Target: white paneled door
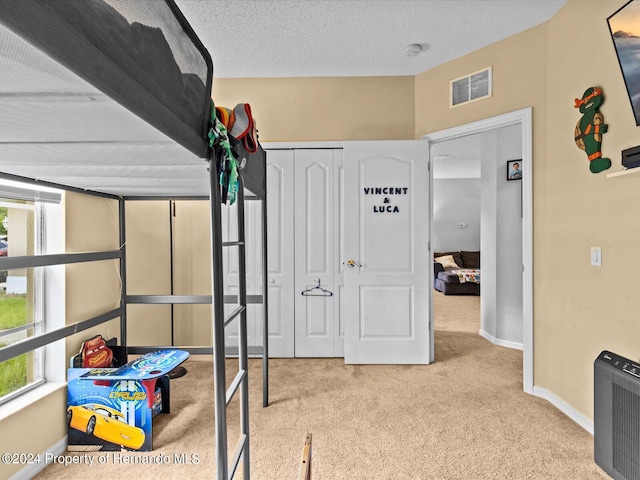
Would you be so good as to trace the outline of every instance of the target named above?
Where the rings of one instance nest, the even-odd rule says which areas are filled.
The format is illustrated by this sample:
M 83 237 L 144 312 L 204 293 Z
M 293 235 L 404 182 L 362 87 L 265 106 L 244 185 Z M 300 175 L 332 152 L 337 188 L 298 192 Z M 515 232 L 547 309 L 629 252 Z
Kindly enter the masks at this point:
M 341 202 L 343 185 L 343 157 L 341 148 L 298 148 L 290 147 L 267 149 L 268 213 L 268 239 L 270 356 L 323 357 L 341 357 L 344 353 L 344 329 L 341 312 L 343 284 L 340 262 L 343 246 L 341 233 L 343 221 Z M 331 295 L 313 288 L 318 285 Z M 311 290 L 308 295 L 301 295 L 304 290 Z
M 294 214 L 294 153 L 290 150 L 273 150 L 267 152 L 267 216 L 268 272 L 267 276 L 268 286 L 269 355 L 275 357 L 294 357 L 294 349 L 294 226 L 293 222 Z M 260 344 L 262 344 L 262 332 L 260 331 Z
M 268 152 L 267 173 L 267 202 L 268 286 L 269 356 L 274 357 L 294 357 L 294 258 L 292 253 L 294 248 L 294 227 L 293 152 L 289 150 L 277 150 Z M 263 291 L 262 212 L 262 201 L 246 201 L 245 206 L 245 232 L 247 244 L 247 294 L 261 296 Z M 263 343 L 263 304 L 248 304 L 247 311 L 248 347 L 261 347 Z M 237 249 L 224 249 L 225 259 L 225 295 L 238 295 L 238 262 Z M 224 239 L 230 241 L 237 240 L 237 220 L 236 205 L 222 209 L 224 233 Z M 238 347 L 238 322 L 232 322 L 225 329 L 227 346 Z M 225 305 L 225 311 L 227 315 L 237 308 L 237 304 Z
M 429 277 L 432 273 L 429 250 L 429 229 L 430 203 L 427 142 L 415 141 L 378 141 L 374 142 L 346 142 L 344 148 L 344 180 L 345 250 L 344 263 L 345 363 L 362 364 L 424 364 L 430 362 L 432 349 Z
M 341 355 L 339 342 L 341 342 L 339 323 L 339 281 L 336 281 L 338 270 L 336 264 L 339 257 L 339 243 L 334 240 L 339 237 L 339 229 L 335 227 L 339 219 L 339 199 L 335 173 L 336 163 L 340 166 L 343 151 L 336 149 L 300 149 L 295 151 L 295 351 L 297 357 L 333 357 Z

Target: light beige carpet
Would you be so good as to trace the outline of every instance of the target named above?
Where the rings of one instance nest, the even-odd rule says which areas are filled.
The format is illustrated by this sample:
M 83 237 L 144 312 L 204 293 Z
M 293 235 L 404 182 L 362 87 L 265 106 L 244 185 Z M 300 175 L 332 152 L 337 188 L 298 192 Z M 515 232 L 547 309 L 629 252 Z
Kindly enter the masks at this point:
M 447 297 L 437 294 L 435 298 L 436 330 L 436 363 L 426 366 L 345 366 L 342 359 L 275 359 L 271 361 L 270 390 L 271 406 L 262 408 L 261 360 L 250 361 L 251 445 L 252 479 L 296 480 L 305 433 L 313 433 L 313 455 L 312 470 L 314 480 L 353 479 L 601 479 L 610 478 L 593 462 L 593 437 L 547 402 L 522 393 L 522 352 L 494 346 L 479 336 L 479 297 Z M 105 465 L 49 466 L 36 479 L 215 479 L 212 365 L 208 362 L 189 360 L 187 375 L 171 382 L 172 414 L 158 417 L 154 423 L 154 451 L 127 456 L 146 457 L 162 454 L 167 462 L 161 465 L 114 465 L 112 453 Z M 229 429 L 238 431 L 238 408 L 235 399 L 229 411 Z M 199 464 L 176 464 L 174 454 L 197 455 Z M 235 432 L 230 439 L 232 452 L 237 436 Z

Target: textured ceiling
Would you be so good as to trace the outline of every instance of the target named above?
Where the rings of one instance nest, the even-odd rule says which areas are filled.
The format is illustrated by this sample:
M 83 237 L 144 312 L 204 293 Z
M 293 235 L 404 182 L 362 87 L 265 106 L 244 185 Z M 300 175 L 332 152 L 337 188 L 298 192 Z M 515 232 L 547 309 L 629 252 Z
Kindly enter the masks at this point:
M 174 0 L 213 57 L 215 78 L 338 76 L 412 76 L 544 22 L 550 18 L 565 4 L 565 0 L 230 0 Z M 405 55 L 405 47 L 414 43 L 430 45 L 427 50 L 413 57 Z

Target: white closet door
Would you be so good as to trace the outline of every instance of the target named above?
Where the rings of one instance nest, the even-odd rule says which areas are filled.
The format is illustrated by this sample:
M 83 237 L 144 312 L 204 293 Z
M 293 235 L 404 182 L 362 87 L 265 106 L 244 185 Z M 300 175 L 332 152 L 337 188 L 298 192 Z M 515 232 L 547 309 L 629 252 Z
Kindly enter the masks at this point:
M 267 204 L 268 280 L 269 357 L 294 357 L 294 237 L 293 231 L 294 187 L 293 183 L 294 155 L 293 150 L 269 150 L 267 154 Z M 259 344 L 262 345 L 262 323 L 261 318 L 258 324 Z M 261 240 L 255 242 L 261 246 Z
M 345 269 L 345 312 L 346 316 L 345 363 L 367 363 L 414 364 L 429 363 L 431 350 L 430 331 L 431 322 L 429 280 L 432 270 L 429 260 L 429 220 L 430 204 L 427 142 L 419 141 L 380 141 L 376 142 L 346 142 L 344 151 L 345 159 L 345 245 L 346 261 L 353 263 Z
M 331 357 L 335 356 L 334 343 L 335 332 L 334 315 L 337 296 L 322 296 L 322 290 L 312 288 L 318 286 L 330 292 L 335 292 L 334 273 L 335 260 L 334 229 L 334 207 L 335 203 L 334 184 L 334 149 L 302 149 L 295 151 L 295 357 Z M 307 296 L 301 294 L 309 289 Z

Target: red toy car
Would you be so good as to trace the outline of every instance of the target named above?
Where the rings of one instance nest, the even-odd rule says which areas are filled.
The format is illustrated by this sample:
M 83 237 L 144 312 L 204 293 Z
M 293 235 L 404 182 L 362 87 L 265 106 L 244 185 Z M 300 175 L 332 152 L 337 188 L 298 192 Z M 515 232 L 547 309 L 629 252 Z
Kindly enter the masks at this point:
M 82 346 L 81 350 L 83 362 L 82 365 L 85 368 L 108 368 L 112 366 L 113 355 L 112 350 L 108 348 L 104 339 L 100 334 L 85 341 Z

